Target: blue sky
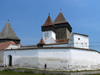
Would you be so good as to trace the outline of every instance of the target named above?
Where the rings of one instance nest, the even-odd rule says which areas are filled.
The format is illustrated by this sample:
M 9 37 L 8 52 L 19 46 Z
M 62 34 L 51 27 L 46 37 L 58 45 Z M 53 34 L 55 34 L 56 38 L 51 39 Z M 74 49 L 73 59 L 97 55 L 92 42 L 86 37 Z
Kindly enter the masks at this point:
M 40 40 L 42 36 L 41 26 L 44 24 L 48 16 L 48 14 L 49 12 L 52 19 L 53 22 L 57 16 L 60 12 L 60 8 L 63 10 L 61 10 L 65 18 L 69 23 L 72 27 L 73 28 L 72 31 L 73 32 L 89 35 L 90 47 L 91 49 L 95 49 L 99 51 L 100 51 L 100 0 L 0 0 L 0 31 L 1 31 L 9 19 L 9 21 L 12 27 L 17 35 L 21 40 L 21 44 L 24 45 L 36 45 Z

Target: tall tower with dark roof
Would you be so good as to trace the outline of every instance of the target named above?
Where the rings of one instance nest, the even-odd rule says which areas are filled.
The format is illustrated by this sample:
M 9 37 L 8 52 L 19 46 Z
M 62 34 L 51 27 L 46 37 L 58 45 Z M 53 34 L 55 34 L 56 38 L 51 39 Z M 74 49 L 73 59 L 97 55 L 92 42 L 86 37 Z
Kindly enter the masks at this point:
M 55 31 L 56 33 L 56 28 L 51 19 L 50 14 L 47 19 L 43 25 L 41 27 L 43 34 L 43 39 L 46 45 L 47 44 L 56 43 L 56 35 Z
M 20 40 L 15 33 L 10 24 L 9 21 L 8 21 L 3 29 L 0 33 L 0 43 L 3 42 L 9 41 L 13 41 L 17 44 L 21 43 L 20 42 Z
M 71 35 L 72 29 L 72 28 L 68 22 L 67 22 L 62 13 L 61 11 L 55 20 L 54 19 L 54 24 L 56 27 L 56 38 L 57 40 L 62 39 L 60 40 L 65 39 L 69 39 Z
M 42 31 L 48 31 L 52 30 L 52 31 L 56 32 L 56 30 L 55 25 L 54 25 L 50 16 L 48 16 L 47 20 L 45 22 L 41 27 L 42 27 Z

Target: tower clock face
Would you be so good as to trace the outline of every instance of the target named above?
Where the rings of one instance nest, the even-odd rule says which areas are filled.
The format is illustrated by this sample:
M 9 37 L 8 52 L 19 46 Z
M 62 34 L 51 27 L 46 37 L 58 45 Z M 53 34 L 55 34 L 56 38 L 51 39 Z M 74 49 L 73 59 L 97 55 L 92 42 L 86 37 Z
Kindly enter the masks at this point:
M 48 33 L 45 33 L 45 37 L 48 37 Z

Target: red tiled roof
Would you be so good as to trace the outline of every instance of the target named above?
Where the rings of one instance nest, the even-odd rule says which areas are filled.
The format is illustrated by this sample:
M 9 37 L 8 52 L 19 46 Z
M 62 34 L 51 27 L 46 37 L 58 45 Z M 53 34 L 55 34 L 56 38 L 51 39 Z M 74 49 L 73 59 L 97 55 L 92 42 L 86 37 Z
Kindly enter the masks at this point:
M 62 13 L 61 11 L 55 20 L 54 23 L 55 24 L 59 23 L 63 23 L 67 22 Z
M 66 43 L 70 40 L 68 39 L 60 39 L 58 40 L 55 41 L 59 44 L 62 43 Z
M 49 15 L 46 21 L 42 26 L 47 26 L 54 25 L 50 16 Z
M 4 50 L 5 49 L 11 44 L 17 45 L 12 41 L 8 41 L 10 42 L 6 42 L 0 43 L 0 50 Z
M 44 40 L 43 39 L 42 37 L 40 41 L 38 44 L 45 44 Z
M 20 42 L 18 45 L 22 46 L 21 45 Z

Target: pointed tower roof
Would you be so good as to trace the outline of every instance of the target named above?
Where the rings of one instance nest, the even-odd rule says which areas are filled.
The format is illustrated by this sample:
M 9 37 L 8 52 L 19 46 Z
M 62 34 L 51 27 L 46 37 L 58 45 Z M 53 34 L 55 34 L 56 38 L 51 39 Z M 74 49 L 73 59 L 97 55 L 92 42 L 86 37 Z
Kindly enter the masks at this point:
M 44 40 L 43 39 L 42 37 L 40 41 L 38 44 L 45 44 Z
M 3 29 L 0 33 L 0 39 L 9 39 L 20 40 L 15 33 L 11 26 L 9 22 L 9 19 L 8 21 Z
M 50 16 L 51 15 L 49 15 L 46 21 L 42 26 L 43 28 L 43 26 L 47 26 L 54 25 Z
M 54 19 L 54 24 L 60 23 L 64 23 L 67 22 L 62 13 L 61 11 L 55 20 Z

